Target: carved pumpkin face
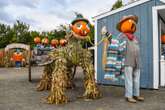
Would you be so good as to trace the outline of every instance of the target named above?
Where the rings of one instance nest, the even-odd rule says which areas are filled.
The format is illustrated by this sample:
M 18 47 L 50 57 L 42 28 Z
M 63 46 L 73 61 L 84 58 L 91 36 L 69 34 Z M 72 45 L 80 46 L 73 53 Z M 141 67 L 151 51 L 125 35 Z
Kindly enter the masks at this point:
M 129 19 L 125 21 L 121 24 L 121 32 L 126 33 L 134 33 L 136 30 L 136 24 L 134 20 L 130 19 Z
M 87 22 L 83 21 L 79 21 L 75 22 L 72 26 L 71 24 L 71 28 L 75 35 L 76 34 L 78 37 L 78 38 L 83 39 L 89 34 L 90 30 L 89 24 Z
M 34 40 L 35 44 L 41 43 L 41 41 L 40 37 L 35 37 Z
M 67 40 L 65 39 L 60 39 L 60 44 L 61 46 L 65 46 L 67 44 Z

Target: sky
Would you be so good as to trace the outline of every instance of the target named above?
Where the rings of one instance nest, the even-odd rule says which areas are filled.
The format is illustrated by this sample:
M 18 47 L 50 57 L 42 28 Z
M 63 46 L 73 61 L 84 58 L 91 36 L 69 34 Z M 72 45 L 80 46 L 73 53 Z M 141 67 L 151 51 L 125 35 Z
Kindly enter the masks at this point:
M 110 10 L 112 6 L 115 2 L 117 0 L 0 0 L 0 23 L 2 23 L 12 25 L 17 21 L 15 20 L 19 20 L 26 23 L 30 25 L 30 29 L 32 30 L 43 31 L 49 31 L 54 29 L 61 24 L 69 24 L 75 17 L 75 12 L 79 12 L 79 13 L 83 14 L 84 17 L 88 19 L 92 22 L 92 18 L 102 12 L 104 12 Z M 129 1 L 127 0 L 123 0 L 124 4 L 125 4 Z

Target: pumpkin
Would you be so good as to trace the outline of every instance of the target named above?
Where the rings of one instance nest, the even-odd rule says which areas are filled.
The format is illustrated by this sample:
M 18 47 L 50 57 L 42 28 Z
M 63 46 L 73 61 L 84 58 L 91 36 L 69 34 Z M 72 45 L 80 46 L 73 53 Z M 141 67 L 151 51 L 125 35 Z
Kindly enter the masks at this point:
M 122 22 L 121 27 L 121 32 L 126 33 L 134 33 L 136 30 L 136 25 L 135 21 L 131 20 L 133 19 L 129 19 L 127 20 Z
M 67 40 L 65 39 L 60 39 L 60 44 L 61 46 L 65 46 L 67 44 Z
M 4 55 L 4 51 L 1 50 L 0 53 L 0 57 L 1 59 Z
M 56 39 L 52 39 L 51 41 L 51 45 L 55 47 L 59 44 L 59 41 Z
M 164 45 L 165 44 L 165 34 L 161 36 L 161 41 Z
M 43 44 L 49 44 L 49 40 L 46 36 L 46 38 L 43 38 L 42 41 Z
M 76 35 L 85 37 L 86 36 L 89 34 L 90 30 L 89 24 L 87 22 L 83 21 L 79 21 L 75 22 L 72 26 L 71 24 L 71 29 Z
M 35 45 L 36 44 L 41 43 L 41 41 L 40 37 L 35 37 L 34 40 Z

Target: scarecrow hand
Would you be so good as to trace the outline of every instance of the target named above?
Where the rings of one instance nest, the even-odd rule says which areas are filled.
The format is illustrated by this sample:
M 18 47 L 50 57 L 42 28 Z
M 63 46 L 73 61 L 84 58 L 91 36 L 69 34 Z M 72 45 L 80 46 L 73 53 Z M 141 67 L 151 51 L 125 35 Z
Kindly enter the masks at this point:
M 101 30 L 101 34 L 103 35 L 107 35 L 105 34 L 108 33 L 106 26 L 103 26 Z
M 112 34 L 108 32 L 106 26 L 103 26 L 101 30 L 101 35 L 105 36 L 106 37 L 110 37 Z

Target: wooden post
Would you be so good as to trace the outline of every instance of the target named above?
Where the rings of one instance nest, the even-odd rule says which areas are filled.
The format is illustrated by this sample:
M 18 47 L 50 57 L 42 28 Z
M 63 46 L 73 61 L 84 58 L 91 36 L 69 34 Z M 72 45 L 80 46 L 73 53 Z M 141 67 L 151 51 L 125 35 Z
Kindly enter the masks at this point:
M 29 44 L 29 64 L 28 68 L 29 74 L 28 72 L 29 82 L 33 81 L 31 79 L 31 48 Z
M 71 80 L 73 80 L 76 73 L 76 70 L 77 66 L 75 65 L 73 69 L 74 69 L 73 72 L 73 74 Z

